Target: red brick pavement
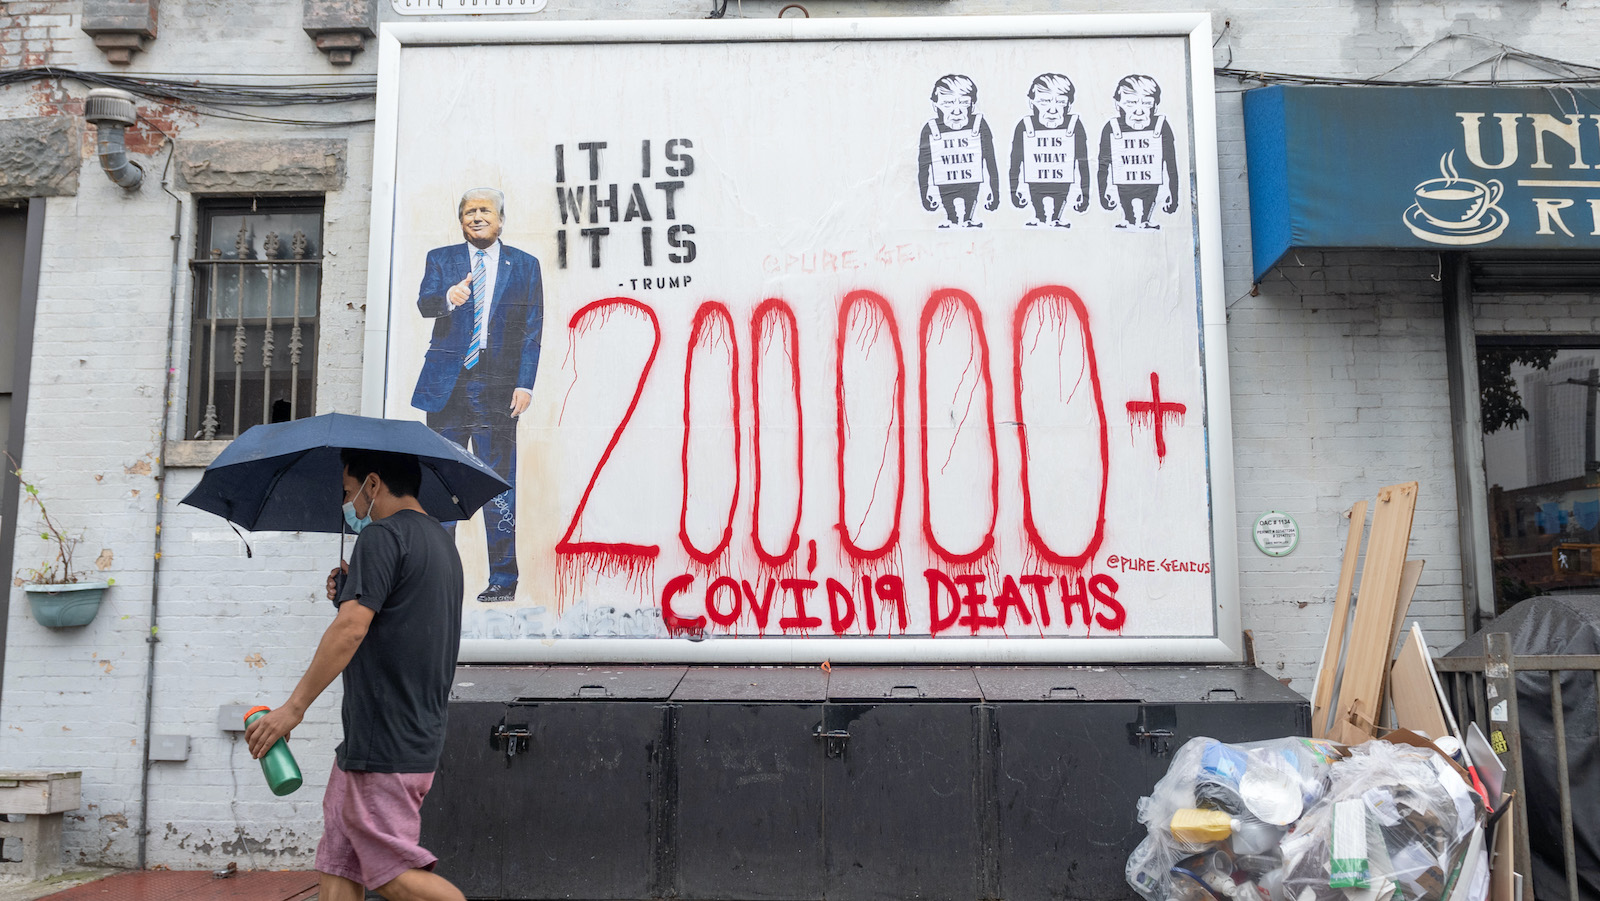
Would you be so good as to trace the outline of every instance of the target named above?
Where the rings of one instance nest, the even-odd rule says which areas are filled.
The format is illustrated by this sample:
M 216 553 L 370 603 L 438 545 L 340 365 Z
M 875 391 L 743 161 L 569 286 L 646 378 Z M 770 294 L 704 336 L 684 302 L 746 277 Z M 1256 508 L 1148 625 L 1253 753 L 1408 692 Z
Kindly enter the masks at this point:
M 124 872 L 49 895 L 39 901 L 306 901 L 316 895 L 318 877 L 314 871 L 239 871 L 226 878 L 217 878 L 207 871 L 148 870 Z

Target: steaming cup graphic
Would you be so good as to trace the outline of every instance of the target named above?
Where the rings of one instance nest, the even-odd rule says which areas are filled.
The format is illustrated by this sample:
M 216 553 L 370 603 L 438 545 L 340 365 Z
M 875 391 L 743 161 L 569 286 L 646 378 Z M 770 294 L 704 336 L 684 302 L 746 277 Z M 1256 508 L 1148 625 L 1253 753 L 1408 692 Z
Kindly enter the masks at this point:
M 1440 229 L 1458 231 L 1474 229 L 1480 226 L 1487 211 L 1496 205 L 1503 192 L 1503 184 L 1492 178 L 1487 183 L 1465 178 L 1439 177 L 1422 182 L 1415 187 L 1416 205 L 1425 220 Z

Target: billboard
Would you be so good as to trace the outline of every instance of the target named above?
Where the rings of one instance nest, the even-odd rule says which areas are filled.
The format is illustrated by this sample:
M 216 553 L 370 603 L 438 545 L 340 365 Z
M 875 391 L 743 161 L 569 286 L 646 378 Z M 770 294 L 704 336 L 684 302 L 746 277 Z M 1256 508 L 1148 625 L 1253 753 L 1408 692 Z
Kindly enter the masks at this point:
M 1239 642 L 1208 19 L 1191 15 L 389 25 L 381 37 L 365 412 L 424 421 L 474 450 L 515 486 L 454 532 L 467 569 L 463 657 L 472 660 L 1234 660 Z

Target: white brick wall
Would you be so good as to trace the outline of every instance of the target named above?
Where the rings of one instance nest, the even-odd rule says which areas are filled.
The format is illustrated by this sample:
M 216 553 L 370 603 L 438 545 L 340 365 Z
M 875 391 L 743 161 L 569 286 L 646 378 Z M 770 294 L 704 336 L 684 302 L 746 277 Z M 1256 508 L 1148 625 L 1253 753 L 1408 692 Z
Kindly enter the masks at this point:
M 1413 611 L 1437 649 L 1452 646 L 1462 633 L 1455 497 L 1438 262 L 1434 254 L 1299 252 L 1273 271 L 1251 297 L 1247 187 L 1238 82 L 1218 79 L 1218 126 L 1244 623 L 1266 670 L 1308 693 L 1326 633 L 1350 504 L 1391 483 L 1416 479 L 1421 485 L 1410 556 L 1428 561 Z M 49 200 L 25 464 L 63 520 L 86 530 L 85 560 L 109 547 L 117 582 L 94 624 L 70 633 L 35 625 L 20 591 L 12 590 L 0 714 L 0 765 L 82 768 L 85 798 L 64 839 L 73 860 L 129 866 L 136 857 L 143 712 L 158 486 L 150 470 L 158 450 L 168 319 L 173 201 L 158 185 L 166 153 L 141 159 L 149 176 L 139 193 L 128 197 L 104 179 L 87 147 L 78 195 Z M 150 774 L 149 863 L 177 867 L 309 865 L 320 829 L 318 802 L 338 733 L 337 686 L 313 709 L 294 742 L 308 785 L 289 800 L 272 799 L 239 740 L 215 727 L 219 705 L 280 702 L 300 675 L 331 611 L 319 592 L 335 550 L 328 536 L 253 536 L 253 559 L 220 520 L 174 504 L 199 478 L 193 469 L 168 473 L 152 731 L 192 736 L 188 762 L 155 764 Z M 1543 2 L 1508 9 L 1498 2 L 1311 3 L 1258 0 L 1214 8 L 1194 0 L 1136 0 L 1119 11 L 1211 10 L 1217 32 L 1216 64 L 1261 70 L 1370 76 L 1381 74 L 1450 32 L 1486 34 L 1549 55 L 1593 64 L 1593 5 Z M 171 0 L 163 5 L 160 37 L 125 71 L 191 74 L 214 81 L 290 73 L 318 80 L 373 75 L 377 59 L 370 49 L 345 70 L 331 65 L 299 28 L 301 0 Z M 314 133 L 348 139 L 348 183 L 328 199 L 317 409 L 359 409 L 372 129 L 366 125 Z M 1482 299 L 1476 312 L 1483 331 L 1600 332 L 1600 308 L 1586 296 Z M 1082 0 L 919 0 L 891 3 L 814 3 L 813 15 L 943 15 L 1104 10 Z M 552 1 L 544 18 L 703 18 L 710 0 Z M 35 3 L 60 64 L 109 69 L 86 35 L 57 21 L 65 4 Z M 1274 509 L 1290 512 L 1301 526 L 1301 546 L 1288 558 L 1256 553 L 1248 531 L 1258 514 Z M 179 139 L 275 139 L 305 132 L 185 115 L 178 118 Z M 1454 71 L 1489 54 L 1482 44 L 1454 39 L 1435 46 L 1396 74 L 1419 77 Z M 18 85 L 0 92 L 0 111 L 9 116 L 47 114 L 62 100 L 56 91 Z M 369 107 L 293 111 L 294 116 L 369 117 Z M 183 196 L 185 257 L 195 228 L 193 197 Z M 746 14 L 771 17 L 781 3 L 745 0 Z M 35 550 L 23 528 L 15 563 L 26 564 Z M 179 303 L 186 310 L 191 296 L 185 268 Z M 178 360 L 186 359 L 187 329 L 179 328 Z

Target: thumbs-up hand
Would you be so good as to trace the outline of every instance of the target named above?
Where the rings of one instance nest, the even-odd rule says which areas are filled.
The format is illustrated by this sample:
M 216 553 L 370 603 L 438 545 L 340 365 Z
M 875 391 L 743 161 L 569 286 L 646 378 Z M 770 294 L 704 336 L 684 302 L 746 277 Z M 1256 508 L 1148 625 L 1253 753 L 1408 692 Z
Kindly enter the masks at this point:
M 468 301 L 471 295 L 471 275 L 452 286 L 447 292 L 447 301 L 451 307 L 459 307 Z

